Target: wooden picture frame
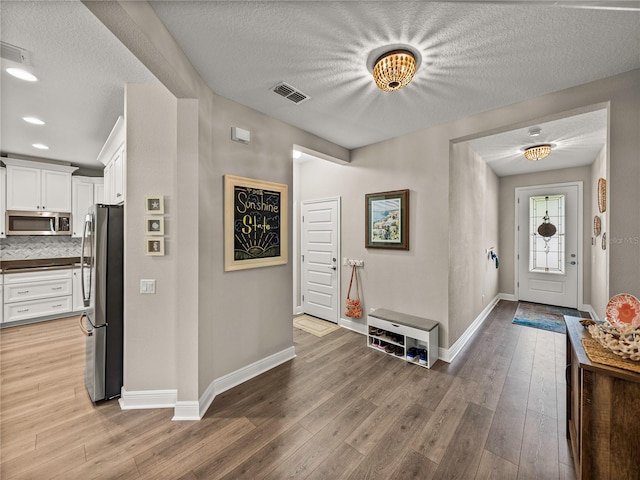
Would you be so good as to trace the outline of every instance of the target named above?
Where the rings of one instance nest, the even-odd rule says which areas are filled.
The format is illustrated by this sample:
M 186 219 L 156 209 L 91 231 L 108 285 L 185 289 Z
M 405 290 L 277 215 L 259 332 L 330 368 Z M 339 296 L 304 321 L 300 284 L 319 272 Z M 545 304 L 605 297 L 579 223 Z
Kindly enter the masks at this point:
M 145 214 L 164 214 L 164 197 L 161 195 L 152 195 L 150 196 L 145 196 Z
M 365 195 L 365 248 L 380 248 L 402 250 L 409 250 L 409 189 L 368 194 Z
M 145 235 L 160 236 L 164 235 L 164 216 L 145 216 Z
M 225 258 L 224 271 L 230 271 L 287 264 L 288 260 L 288 185 L 230 175 L 224 175 L 224 250 Z
M 164 237 L 145 237 L 145 251 L 146 255 L 153 256 L 164 256 L 165 252 Z

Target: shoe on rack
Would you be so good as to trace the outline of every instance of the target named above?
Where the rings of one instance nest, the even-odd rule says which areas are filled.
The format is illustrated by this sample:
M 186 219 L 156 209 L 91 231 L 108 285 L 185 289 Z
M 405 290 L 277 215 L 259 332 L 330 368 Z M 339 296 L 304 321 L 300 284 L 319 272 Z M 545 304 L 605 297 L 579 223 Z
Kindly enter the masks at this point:
M 419 364 L 424 365 L 428 364 L 427 363 L 427 351 L 423 349 L 424 350 L 420 350 L 419 359 Z
M 371 327 L 370 325 L 369 330 L 369 335 L 376 335 L 377 329 L 375 327 Z
M 404 348 L 399 346 L 395 346 L 394 353 L 394 355 L 401 357 L 404 356 Z
M 395 352 L 395 347 L 394 345 L 388 344 L 385 348 L 385 352 L 391 354 Z
M 417 355 L 417 349 L 414 347 L 412 347 L 408 349 L 406 356 L 408 361 L 414 361 Z
M 371 344 L 372 346 L 377 347 L 379 346 L 379 340 L 377 338 L 373 338 Z
M 381 340 L 380 340 L 378 345 L 377 345 L 379 349 L 385 350 L 388 345 L 389 345 L 388 343 Z

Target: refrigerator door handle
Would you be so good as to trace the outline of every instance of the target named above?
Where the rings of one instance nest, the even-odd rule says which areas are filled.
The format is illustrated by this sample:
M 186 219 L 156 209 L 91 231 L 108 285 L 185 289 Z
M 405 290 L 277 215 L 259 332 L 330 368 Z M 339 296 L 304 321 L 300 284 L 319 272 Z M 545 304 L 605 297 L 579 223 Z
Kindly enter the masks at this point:
M 91 215 L 87 214 L 83 227 L 82 241 L 81 246 L 81 262 L 80 279 L 81 283 L 82 291 L 83 302 L 85 307 L 90 307 L 91 279 L 91 272 L 89 269 L 89 288 L 87 293 L 85 286 L 85 275 L 84 271 L 86 267 L 85 264 L 85 243 L 88 239 L 87 234 L 90 228 L 91 224 Z M 91 249 L 93 249 L 92 239 L 89 239 Z M 93 256 L 93 251 L 90 252 L 90 258 L 94 257 Z
M 80 317 L 79 321 L 79 325 L 81 330 L 84 334 L 85 336 L 89 337 L 93 335 L 93 332 L 88 330 L 83 322 L 83 318 L 88 320 L 88 318 L 86 314 L 84 314 Z

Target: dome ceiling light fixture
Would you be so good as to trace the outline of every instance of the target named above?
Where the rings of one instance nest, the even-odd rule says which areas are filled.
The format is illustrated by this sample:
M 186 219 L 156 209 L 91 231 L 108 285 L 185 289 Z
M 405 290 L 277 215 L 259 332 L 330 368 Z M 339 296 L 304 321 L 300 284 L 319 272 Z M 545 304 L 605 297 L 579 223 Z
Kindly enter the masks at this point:
M 541 144 L 539 145 L 532 146 L 525 149 L 523 154 L 526 159 L 532 161 L 537 161 L 546 158 L 551 152 L 552 148 L 552 144 Z
M 377 86 L 382 90 L 389 92 L 396 91 L 404 87 L 410 83 L 417 69 L 416 59 L 413 53 L 406 49 L 395 49 L 387 52 L 380 56 L 375 62 L 372 73 Z

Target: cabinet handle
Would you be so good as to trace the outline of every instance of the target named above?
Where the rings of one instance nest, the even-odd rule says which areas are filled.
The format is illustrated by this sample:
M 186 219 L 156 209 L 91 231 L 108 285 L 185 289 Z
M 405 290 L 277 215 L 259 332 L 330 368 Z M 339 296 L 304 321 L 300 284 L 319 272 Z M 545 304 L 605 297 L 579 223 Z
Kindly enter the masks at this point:
M 120 197 L 123 195 L 121 193 L 117 193 L 116 196 L 116 197 Z
M 55 290 L 60 290 L 63 288 L 60 286 L 56 287 L 53 287 L 50 289 Z
M 52 308 L 55 308 L 62 307 L 62 304 L 55 304 L 57 305 L 52 305 Z
M 391 323 L 392 326 L 397 327 L 401 327 L 399 325 Z
M 27 309 L 20 309 L 16 311 L 19 313 L 24 313 L 29 311 L 29 308 L 25 308 Z
M 29 293 L 29 290 L 24 290 L 26 291 L 17 291 L 17 294 L 25 294 Z

